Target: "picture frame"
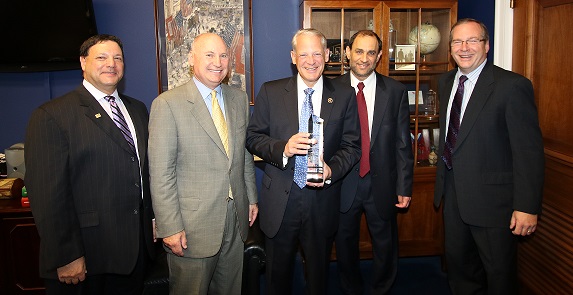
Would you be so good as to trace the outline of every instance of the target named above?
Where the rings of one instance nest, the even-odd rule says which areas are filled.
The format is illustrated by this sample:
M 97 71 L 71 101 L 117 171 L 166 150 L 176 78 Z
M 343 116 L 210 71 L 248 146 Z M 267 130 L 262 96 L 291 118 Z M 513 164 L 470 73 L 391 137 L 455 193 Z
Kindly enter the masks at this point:
M 252 48 L 252 34 L 251 30 L 252 24 L 252 0 L 245 0 L 237 2 L 223 2 L 216 0 L 155 0 L 156 57 L 158 85 L 158 94 L 183 84 L 191 79 L 192 73 L 188 61 L 188 54 L 195 37 L 201 33 L 210 32 L 216 33 L 222 37 L 228 47 L 231 56 L 229 74 L 223 82 L 241 89 L 245 91 L 249 97 L 251 106 L 254 104 L 254 86 Z
M 327 42 L 327 46 L 329 50 L 330 55 L 329 58 L 329 62 L 343 62 L 345 58 L 344 52 L 345 48 L 348 43 L 348 39 L 344 39 L 344 43 L 342 45 L 340 39 L 328 39 Z
M 416 70 L 416 45 L 395 45 L 396 48 L 394 52 L 395 56 L 395 70 Z

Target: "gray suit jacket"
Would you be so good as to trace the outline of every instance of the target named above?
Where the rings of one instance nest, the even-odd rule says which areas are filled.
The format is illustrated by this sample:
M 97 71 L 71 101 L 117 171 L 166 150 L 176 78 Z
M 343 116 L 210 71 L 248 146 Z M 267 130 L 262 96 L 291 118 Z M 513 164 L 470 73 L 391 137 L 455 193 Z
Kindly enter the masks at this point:
M 534 97 L 533 87 L 530 81 L 524 77 L 488 63 L 483 69 L 475 86 L 461 122 L 457 141 L 452 156 L 453 173 L 461 218 L 470 225 L 486 227 L 508 227 L 513 210 L 536 214 L 540 212 L 541 206 L 544 172 L 544 157 L 543 144 Z M 447 107 L 457 68 L 440 77 L 438 92 L 440 99 L 440 139 L 438 155 L 443 155 Z M 446 167 L 441 157 L 438 162 L 434 201 L 435 206 L 439 206 L 444 193 Z
M 219 250 L 223 237 L 223 232 L 226 214 L 228 190 L 231 184 L 240 233 L 244 242 L 248 233 L 248 219 L 249 205 L 257 202 L 253 157 L 245 148 L 246 130 L 249 118 L 249 103 L 245 92 L 227 85 L 222 85 L 228 131 L 229 149 L 229 156 L 227 156 L 208 109 L 192 79 L 188 83 L 159 95 L 152 103 L 149 127 L 150 131 L 149 148 L 151 192 L 156 215 L 157 231 L 158 237 L 166 237 L 185 230 L 189 248 L 184 251 L 185 257 L 202 258 L 215 255 Z

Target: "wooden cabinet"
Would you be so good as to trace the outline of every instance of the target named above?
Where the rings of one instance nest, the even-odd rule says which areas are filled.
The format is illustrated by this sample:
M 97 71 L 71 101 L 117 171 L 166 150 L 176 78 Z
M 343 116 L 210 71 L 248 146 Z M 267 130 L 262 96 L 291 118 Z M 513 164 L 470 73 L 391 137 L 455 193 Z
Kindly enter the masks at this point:
M 0 293 L 9 295 L 30 294 L 45 294 L 44 284 L 42 279 L 39 276 L 39 248 L 40 240 L 30 209 L 21 207 L 19 198 L 10 200 L 0 200 Z
M 324 73 L 330 77 L 344 74 L 349 68 L 343 52 L 350 37 L 358 30 L 371 29 L 379 35 L 383 42 L 381 59 L 377 67 L 377 72 L 391 77 L 403 83 L 408 89 L 410 101 L 410 118 L 415 167 L 412 202 L 409 208 L 400 212 L 398 216 L 400 247 L 400 256 L 442 255 L 444 251 L 443 240 L 443 224 L 441 212 L 432 205 L 436 167 L 428 161 L 433 148 L 437 149 L 439 134 L 439 98 L 436 93 L 439 76 L 456 66 L 450 56 L 449 37 L 450 28 L 457 21 L 457 1 L 311 1 L 302 1 L 301 9 L 304 28 L 314 28 L 324 33 L 327 38 L 331 54 Z M 361 258 L 372 258 L 370 237 L 363 217 L 360 242 Z

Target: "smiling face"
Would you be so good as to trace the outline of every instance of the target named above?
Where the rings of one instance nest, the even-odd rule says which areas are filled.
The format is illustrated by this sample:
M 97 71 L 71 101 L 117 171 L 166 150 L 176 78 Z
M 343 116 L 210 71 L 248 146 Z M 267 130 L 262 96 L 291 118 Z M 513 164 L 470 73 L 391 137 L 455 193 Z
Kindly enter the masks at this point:
M 353 74 L 358 80 L 362 81 L 368 77 L 375 69 L 378 62 L 381 56 L 382 52 L 378 50 L 378 41 L 374 36 L 358 35 L 352 44 L 352 49 L 348 45 L 346 48 L 346 56 L 349 61 L 350 68 Z
M 203 84 L 211 89 L 215 89 L 228 74 L 229 60 L 228 49 L 221 37 L 215 34 L 210 33 L 206 33 L 195 37 L 189 57 L 189 62 L 193 69 L 194 76 Z
M 326 62 L 328 61 L 329 51 L 323 43 L 320 35 L 306 33 L 295 36 L 294 48 L 291 52 L 292 63 L 296 65 L 298 72 L 307 86 L 312 88 L 314 85 L 322 75 Z
M 83 72 L 84 79 L 86 80 L 99 90 L 107 94 L 112 94 L 115 90 L 119 81 L 123 78 L 124 68 L 123 54 L 119 45 L 113 41 L 104 41 L 96 44 L 89 48 L 87 56 L 80 57 L 80 61 Z
M 456 63 L 463 74 L 468 74 L 474 70 L 487 58 L 487 54 L 489 50 L 489 41 L 484 39 L 484 33 L 480 25 L 475 22 L 469 22 L 465 23 L 462 23 L 456 26 L 452 29 L 451 36 L 451 41 L 463 41 L 460 45 L 451 45 L 451 54 Z M 465 41 L 470 40 L 477 40 L 481 40 L 473 45 Z

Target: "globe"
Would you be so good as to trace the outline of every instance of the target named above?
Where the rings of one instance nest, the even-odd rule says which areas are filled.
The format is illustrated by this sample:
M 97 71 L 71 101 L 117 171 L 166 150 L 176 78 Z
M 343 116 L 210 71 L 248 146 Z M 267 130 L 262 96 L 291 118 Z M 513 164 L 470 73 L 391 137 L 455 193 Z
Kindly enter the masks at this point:
M 439 31 L 437 27 L 429 23 L 421 24 L 420 35 L 420 54 L 429 54 L 433 52 L 439 45 L 441 36 Z M 410 31 L 409 38 L 409 43 L 413 45 L 417 45 L 418 31 L 418 27 L 416 26 Z

